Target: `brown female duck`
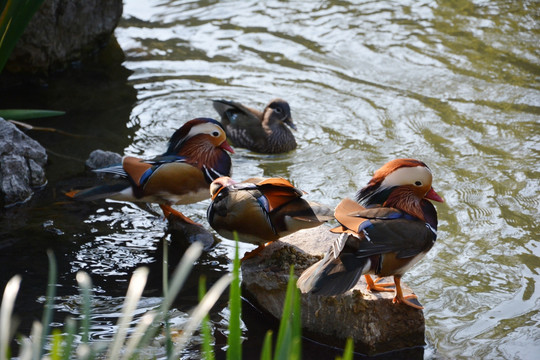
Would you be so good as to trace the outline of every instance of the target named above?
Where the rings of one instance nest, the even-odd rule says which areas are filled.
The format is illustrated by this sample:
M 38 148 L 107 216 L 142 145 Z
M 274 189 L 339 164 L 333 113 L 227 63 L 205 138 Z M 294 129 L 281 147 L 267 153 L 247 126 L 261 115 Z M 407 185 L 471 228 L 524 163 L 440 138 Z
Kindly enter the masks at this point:
M 287 126 L 296 129 L 292 119 L 290 107 L 286 101 L 281 99 L 274 99 L 264 108 L 262 112 L 248 107 L 236 102 L 224 100 L 213 100 L 213 106 L 221 117 L 221 121 L 226 131 L 228 137 L 234 146 L 245 148 L 255 152 L 271 154 L 288 152 L 296 148 L 297 144 L 294 136 Z

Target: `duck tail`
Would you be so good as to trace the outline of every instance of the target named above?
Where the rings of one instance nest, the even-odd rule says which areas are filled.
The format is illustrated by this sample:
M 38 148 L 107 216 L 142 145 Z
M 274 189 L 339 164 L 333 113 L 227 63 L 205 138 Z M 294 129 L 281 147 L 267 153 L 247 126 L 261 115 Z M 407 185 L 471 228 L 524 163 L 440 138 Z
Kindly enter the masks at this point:
M 297 286 L 302 293 L 309 293 L 329 296 L 342 294 L 354 287 L 360 278 L 367 263 L 368 259 L 358 259 L 352 253 L 342 254 L 337 258 L 333 258 L 330 251 L 324 258 L 304 271 L 297 281 Z
M 319 203 L 308 201 L 309 204 L 319 222 L 324 222 L 329 221 L 334 219 L 334 209 L 325 205 Z
M 102 185 L 93 187 L 88 189 L 80 190 L 76 190 L 70 191 L 65 193 L 65 195 L 75 200 L 80 201 L 91 201 L 100 199 L 107 198 L 118 193 L 126 188 L 126 184 L 118 183 L 119 184 L 107 185 Z

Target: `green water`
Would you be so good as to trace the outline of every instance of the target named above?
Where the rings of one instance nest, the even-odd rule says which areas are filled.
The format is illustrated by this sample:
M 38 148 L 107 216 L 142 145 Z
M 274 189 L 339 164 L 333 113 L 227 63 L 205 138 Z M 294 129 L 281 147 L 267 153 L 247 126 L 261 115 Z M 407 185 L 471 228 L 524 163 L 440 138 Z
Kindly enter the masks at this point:
M 68 110 L 66 117 L 47 124 L 85 135 L 82 139 L 65 138 L 55 134 L 34 134 L 50 151 L 49 186 L 37 200 L 39 207 L 22 206 L 3 215 L 2 281 L 22 265 L 11 265 L 4 259 L 41 258 L 47 245 L 57 249 L 63 262 L 64 306 L 70 307 L 74 273 L 81 268 L 96 276 L 96 287 L 102 296 L 103 313 L 112 312 L 125 287 L 126 278 L 137 265 L 157 263 L 165 225 L 161 220 L 129 204 L 103 203 L 86 208 L 62 203 L 61 192 L 75 180 L 85 181 L 83 161 L 92 149 L 99 148 L 141 156 L 150 156 L 163 152 L 169 135 L 185 121 L 198 116 L 216 117 L 209 98 L 233 99 L 261 108 L 273 97 L 282 97 L 291 104 L 299 148 L 289 154 L 266 156 L 239 149 L 233 157 L 233 177 L 240 180 L 253 176 L 284 176 L 308 193 L 308 198 L 334 206 L 343 198 L 352 196 L 384 162 L 397 157 L 412 157 L 425 161 L 434 172 L 434 188 L 447 202 L 437 205 L 440 237 L 429 254 L 403 278 L 425 306 L 427 347 L 420 356 L 429 359 L 535 359 L 540 352 L 539 228 L 540 68 L 538 40 L 540 32 L 540 4 L 536 1 L 375 1 L 363 2 L 329 1 L 308 2 L 302 1 L 125 1 L 124 17 L 115 34 L 126 61 L 98 76 L 62 76 L 45 88 L 32 91 L 34 101 L 47 107 Z M 224 240 L 198 264 L 216 278 L 230 268 L 226 258 L 232 254 L 232 242 Z M 204 223 L 207 201 L 182 208 L 194 220 Z M 114 330 L 113 321 L 103 314 L 93 337 L 106 337 Z M 223 333 L 227 315 L 224 309 L 213 315 L 216 333 Z M 245 335 L 252 342 L 264 330 L 248 324 Z M 25 272 L 39 275 L 41 267 L 36 259 Z M 147 298 L 151 309 L 157 290 Z M 33 298 L 29 298 L 27 308 L 35 307 Z M 193 302 L 193 296 L 185 295 L 185 303 Z

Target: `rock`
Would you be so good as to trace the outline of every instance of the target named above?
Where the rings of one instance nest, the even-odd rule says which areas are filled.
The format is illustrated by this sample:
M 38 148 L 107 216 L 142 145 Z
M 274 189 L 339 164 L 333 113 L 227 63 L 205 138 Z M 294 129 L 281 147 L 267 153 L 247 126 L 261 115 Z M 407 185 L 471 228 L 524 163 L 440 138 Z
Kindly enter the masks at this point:
M 46 184 L 45 170 L 44 170 L 47 160 L 46 150 L 36 141 L 25 134 L 21 131 L 13 124 L 0 118 L 0 201 L 5 207 L 9 206 L 27 201 L 32 197 L 34 188 L 40 187 Z
M 91 152 L 89 156 L 85 163 L 88 168 L 92 169 L 96 169 L 105 167 L 110 166 L 116 164 L 120 164 L 122 161 L 122 156 L 119 154 L 114 152 L 97 149 Z
M 16 73 L 41 73 L 46 74 L 52 71 L 64 68 L 72 62 L 81 60 L 87 55 L 95 53 L 108 42 L 121 17 L 123 8 L 122 0 L 46 0 L 31 20 L 19 40 L 6 65 L 6 70 Z
M 186 244 L 191 244 L 197 241 L 201 242 L 205 251 L 207 251 L 214 245 L 214 236 L 202 226 L 190 224 L 173 215 L 169 215 L 168 219 L 168 231 L 171 235 L 171 241 L 182 242 Z
M 337 296 L 319 296 L 311 294 L 302 294 L 301 300 L 303 335 L 319 342 L 334 346 L 343 347 L 347 338 L 353 338 L 355 342 L 355 351 L 371 355 L 384 352 L 424 345 L 424 337 L 425 325 L 423 312 L 404 305 L 392 304 L 394 292 L 367 292 L 365 281 L 362 276 L 362 281 L 345 294 Z M 329 227 L 324 225 L 319 227 L 299 231 L 269 245 L 257 256 L 242 262 L 242 283 L 250 298 L 258 303 L 261 307 L 279 320 L 285 297 L 290 264 L 295 264 L 295 273 L 297 277 L 309 266 L 322 258 L 337 235 L 329 232 Z M 404 295 L 413 292 L 402 282 Z M 390 276 L 383 282 L 394 282 Z

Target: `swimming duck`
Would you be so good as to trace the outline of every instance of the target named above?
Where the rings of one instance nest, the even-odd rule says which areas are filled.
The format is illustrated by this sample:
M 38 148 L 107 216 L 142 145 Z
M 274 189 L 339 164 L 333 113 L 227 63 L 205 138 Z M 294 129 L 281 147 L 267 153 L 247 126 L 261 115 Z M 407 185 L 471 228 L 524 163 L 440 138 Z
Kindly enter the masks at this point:
M 393 291 L 388 288 L 395 285 L 394 303 L 402 303 L 418 309 L 423 307 L 408 300 L 417 298 L 415 294 L 404 296 L 400 284 L 401 276 L 422 258 L 433 246 L 437 236 L 437 214 L 431 200 L 443 203 L 443 199 L 432 189 L 432 174 L 427 165 L 420 161 L 412 159 L 396 159 L 387 163 L 377 171 L 367 185 L 357 193 L 356 201 L 346 198 L 336 207 L 335 214 L 336 219 L 341 225 L 330 231 L 340 234 L 323 259 L 313 265 L 304 272 L 297 281 L 298 288 L 304 293 L 308 292 L 321 295 L 335 295 L 344 293 L 355 286 L 361 275 L 366 275 L 367 289 L 374 291 Z M 394 283 L 379 284 L 368 275 L 394 276 Z
M 333 218 L 333 210 L 324 205 L 302 199 L 303 192 L 295 187 L 288 180 L 281 178 L 252 178 L 238 184 L 228 177 L 222 177 L 215 180 L 210 187 L 212 202 L 207 211 L 208 223 L 221 235 L 232 240 L 236 231 L 240 241 L 259 245 L 259 247 L 247 254 L 244 260 L 258 254 L 266 245 L 298 230 L 317 226 Z
M 180 212 L 172 208 L 171 205 L 196 203 L 209 197 L 209 185 L 218 177 L 231 175 L 231 159 L 227 152 L 235 153 L 226 140 L 226 134 L 222 126 L 218 121 L 208 118 L 197 118 L 187 122 L 173 134 L 169 141 L 168 148 L 165 153 L 150 160 L 145 160 L 131 156 L 125 156 L 120 164 L 94 170 L 98 173 L 107 173 L 116 175 L 120 177 L 120 181 L 114 184 L 106 184 L 79 191 L 72 191 L 66 194 L 74 199 L 87 201 L 105 198 L 125 201 L 155 203 L 159 203 L 166 218 L 171 214 L 191 224 L 196 224 Z
M 221 117 L 221 121 L 226 131 L 228 137 L 234 146 L 245 148 L 255 152 L 271 154 L 288 152 L 296 148 L 297 144 L 294 136 L 286 125 L 295 130 L 297 129 L 293 122 L 289 105 L 285 100 L 279 99 L 274 99 L 266 106 L 262 112 L 248 107 L 236 102 L 224 100 L 213 100 L 213 106 Z

